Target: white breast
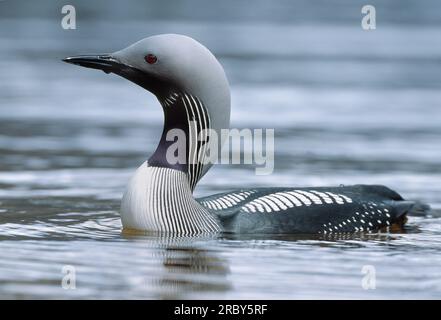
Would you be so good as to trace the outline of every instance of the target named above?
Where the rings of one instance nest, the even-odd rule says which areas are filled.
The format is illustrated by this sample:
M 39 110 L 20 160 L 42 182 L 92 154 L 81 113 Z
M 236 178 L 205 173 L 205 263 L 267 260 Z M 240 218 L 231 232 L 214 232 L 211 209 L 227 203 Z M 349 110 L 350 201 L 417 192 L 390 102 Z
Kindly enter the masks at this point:
M 203 232 L 207 232 L 220 231 L 220 227 L 215 217 L 195 201 L 193 197 L 187 176 L 184 172 L 168 168 L 156 167 L 150 167 L 145 161 L 137 170 L 131 179 L 122 200 L 121 209 L 121 219 L 124 228 L 130 229 L 154 231 L 179 233 L 182 234 L 197 234 Z

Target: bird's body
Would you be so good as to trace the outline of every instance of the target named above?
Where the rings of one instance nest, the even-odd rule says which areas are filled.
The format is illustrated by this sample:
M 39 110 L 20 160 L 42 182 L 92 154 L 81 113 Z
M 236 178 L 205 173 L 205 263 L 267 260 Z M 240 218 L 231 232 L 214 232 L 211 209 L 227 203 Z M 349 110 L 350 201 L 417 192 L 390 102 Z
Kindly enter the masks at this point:
M 409 202 L 404 208 L 395 204 L 403 200 L 398 194 L 383 186 L 354 185 L 356 186 L 301 188 L 260 188 L 241 190 L 206 197 L 197 200 L 205 207 L 214 212 L 221 222 L 224 231 L 235 233 L 280 234 L 298 233 L 309 234 L 350 233 L 361 231 L 375 231 L 383 229 L 387 230 L 395 226 L 401 227 L 405 221 L 404 216 L 413 205 Z
M 268 234 L 287 234 L 291 233 L 314 234 L 349 233 L 364 231 L 369 232 L 400 227 L 405 223 L 407 213 L 420 207 L 413 202 L 404 201 L 400 195 L 386 187 L 373 185 L 363 185 L 332 187 L 300 188 L 265 188 L 241 189 L 197 199 L 193 197 L 187 175 L 173 169 L 154 167 L 145 162 L 138 169 L 130 182 L 122 201 L 123 225 L 128 229 L 157 231 L 190 234 L 213 232 Z
M 181 234 L 192 234 L 224 232 L 246 234 L 282 234 L 297 233 L 308 234 L 349 233 L 360 231 L 376 231 L 403 225 L 407 213 L 426 209 L 417 203 L 406 201 L 397 193 L 383 186 L 356 185 L 352 186 L 301 188 L 257 188 L 228 192 L 197 199 L 193 198 L 193 191 L 199 181 L 213 164 L 206 159 L 210 141 L 209 130 L 216 132 L 229 127 L 230 107 L 230 94 L 229 85 L 222 67 L 208 49 L 189 37 L 178 35 L 160 35 L 144 39 L 125 49 L 109 55 L 91 56 L 81 56 L 66 58 L 66 62 L 115 73 L 145 88 L 157 97 L 164 110 L 164 130 L 157 148 L 151 157 L 139 167 L 129 184 L 122 201 L 121 216 L 123 228 Z M 181 161 L 177 161 L 169 152 L 175 142 L 168 134 L 177 131 L 184 133 L 187 141 Z

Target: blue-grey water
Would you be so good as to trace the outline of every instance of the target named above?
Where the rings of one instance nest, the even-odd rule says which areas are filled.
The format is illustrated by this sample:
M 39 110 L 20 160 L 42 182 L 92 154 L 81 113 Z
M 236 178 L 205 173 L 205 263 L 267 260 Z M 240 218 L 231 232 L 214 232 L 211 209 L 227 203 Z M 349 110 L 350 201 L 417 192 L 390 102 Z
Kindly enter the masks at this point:
M 96 2 L 70 1 L 77 9 L 77 30 L 63 30 L 60 26 L 62 1 L 0 1 L 0 297 L 9 299 L 132 298 L 142 299 L 203 298 L 216 299 L 239 298 L 283 299 L 287 298 L 362 299 L 441 298 L 441 21 L 439 1 L 369 1 L 377 8 L 377 30 L 365 31 L 360 27 L 362 1 L 253 1 L 252 11 L 248 2 L 172 1 L 168 3 L 141 1 Z M 168 32 L 187 34 L 201 41 L 215 53 L 225 68 L 232 87 L 232 128 L 275 128 L 275 173 L 257 177 L 252 166 L 219 165 L 211 169 L 195 191 L 197 196 L 243 187 L 268 186 L 307 186 L 367 183 L 388 185 L 405 197 L 429 203 L 433 210 L 429 216 L 410 216 L 406 232 L 355 236 L 342 239 L 321 239 L 304 237 L 178 238 L 122 234 L 119 216 L 119 203 L 126 184 L 132 173 L 153 151 L 161 133 L 162 115 L 159 105 L 149 93 L 118 77 L 61 63 L 60 59 L 68 55 L 115 51 L 146 36 Z M 76 289 L 62 288 L 63 268 L 68 264 L 76 269 Z M 376 278 L 375 289 L 366 290 L 362 285 L 364 266 L 374 266 Z

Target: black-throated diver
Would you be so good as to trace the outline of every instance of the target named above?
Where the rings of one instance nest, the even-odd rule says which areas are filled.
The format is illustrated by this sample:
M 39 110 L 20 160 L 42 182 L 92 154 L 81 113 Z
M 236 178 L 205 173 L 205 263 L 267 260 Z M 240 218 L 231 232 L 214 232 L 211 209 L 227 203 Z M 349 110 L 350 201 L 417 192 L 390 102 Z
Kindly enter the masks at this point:
M 173 34 L 165 34 L 146 38 L 122 50 L 112 54 L 76 56 L 65 58 L 65 62 L 114 73 L 134 82 L 154 94 L 162 105 L 164 112 L 164 129 L 158 147 L 151 157 L 139 167 L 129 184 L 122 201 L 121 216 L 123 227 L 129 229 L 187 234 L 214 232 L 285 234 L 290 233 L 350 233 L 360 231 L 375 231 L 403 225 L 409 212 L 424 210 L 428 207 L 418 203 L 404 200 L 399 194 L 384 186 L 365 185 L 307 188 L 260 188 L 238 190 L 197 199 L 193 198 L 193 191 L 197 183 L 210 167 L 200 157 L 202 145 L 197 139 L 199 133 L 205 129 L 212 129 L 218 132 L 222 129 L 229 128 L 230 116 L 230 88 L 222 66 L 208 49 L 190 37 Z M 194 148 L 187 146 L 185 164 L 170 164 L 166 159 L 166 151 L 172 142 L 166 140 L 166 133 L 174 128 L 183 130 Z M 196 132 L 190 129 L 190 121 L 196 122 Z

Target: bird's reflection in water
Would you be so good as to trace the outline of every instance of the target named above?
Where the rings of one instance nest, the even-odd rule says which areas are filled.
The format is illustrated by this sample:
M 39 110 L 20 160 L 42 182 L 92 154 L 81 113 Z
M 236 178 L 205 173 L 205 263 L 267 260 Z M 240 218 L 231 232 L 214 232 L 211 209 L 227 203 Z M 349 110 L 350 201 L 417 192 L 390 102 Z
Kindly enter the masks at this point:
M 229 262 L 226 257 L 231 246 L 242 247 L 247 249 L 260 248 L 264 249 L 268 246 L 276 246 L 295 242 L 300 245 L 348 249 L 356 247 L 363 247 L 376 243 L 387 245 L 400 237 L 400 233 L 387 232 L 347 234 L 309 235 L 263 235 L 253 234 L 247 235 L 227 234 L 199 237 L 189 237 L 158 234 L 135 233 L 125 231 L 122 236 L 131 241 L 141 244 L 141 261 L 148 259 L 151 263 L 142 270 L 145 285 L 150 298 L 161 299 L 222 298 L 223 293 L 226 297 L 234 288 L 229 276 L 230 272 Z
M 219 249 L 210 248 L 210 244 L 214 240 L 218 239 L 218 236 L 190 237 L 168 235 L 152 234 L 135 234 L 131 232 L 123 232 L 123 236 L 132 240 L 137 239 L 141 241 L 145 241 L 147 246 L 153 253 L 153 259 L 158 262 L 158 267 L 160 270 L 155 277 L 149 277 L 146 284 L 150 289 L 156 293 L 154 298 L 163 299 L 187 299 L 192 297 L 192 295 L 199 296 L 202 294 L 208 298 L 212 294 L 218 297 L 223 292 L 229 291 L 232 287 L 231 283 L 228 281 L 227 276 L 230 272 L 229 266 L 227 260 L 222 257 Z

